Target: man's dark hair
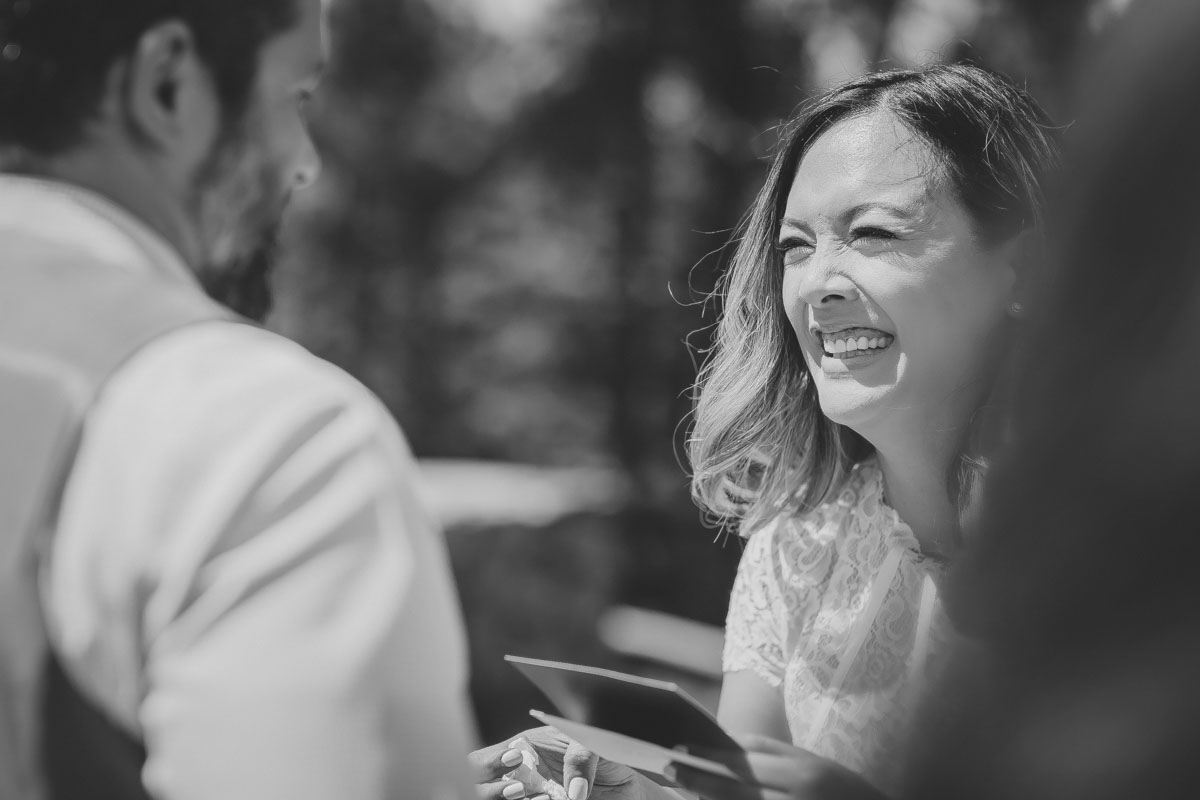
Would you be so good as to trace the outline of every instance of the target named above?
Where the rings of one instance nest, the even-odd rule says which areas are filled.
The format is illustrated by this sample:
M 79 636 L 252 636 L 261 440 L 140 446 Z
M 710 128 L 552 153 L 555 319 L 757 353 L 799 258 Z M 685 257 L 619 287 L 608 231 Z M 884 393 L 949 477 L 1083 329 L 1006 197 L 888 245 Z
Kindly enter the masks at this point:
M 246 108 L 264 42 L 295 24 L 299 14 L 295 0 L 0 0 L 0 147 L 44 156 L 57 154 L 79 143 L 88 120 L 97 110 L 111 66 L 131 51 L 147 29 L 166 20 L 179 20 L 191 28 L 200 55 L 209 66 L 222 104 L 226 123 L 237 120 Z

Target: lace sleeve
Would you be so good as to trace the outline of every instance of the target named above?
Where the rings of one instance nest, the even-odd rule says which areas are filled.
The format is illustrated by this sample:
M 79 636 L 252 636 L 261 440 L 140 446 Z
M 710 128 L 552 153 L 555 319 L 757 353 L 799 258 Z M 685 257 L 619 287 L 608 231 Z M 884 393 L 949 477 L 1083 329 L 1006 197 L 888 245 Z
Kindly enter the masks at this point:
M 751 535 L 739 565 L 729 605 L 723 654 L 723 671 L 727 673 L 750 669 L 774 687 L 781 686 L 787 662 L 783 646 L 786 639 L 786 609 L 780 589 L 775 552 L 778 526 L 772 525 Z

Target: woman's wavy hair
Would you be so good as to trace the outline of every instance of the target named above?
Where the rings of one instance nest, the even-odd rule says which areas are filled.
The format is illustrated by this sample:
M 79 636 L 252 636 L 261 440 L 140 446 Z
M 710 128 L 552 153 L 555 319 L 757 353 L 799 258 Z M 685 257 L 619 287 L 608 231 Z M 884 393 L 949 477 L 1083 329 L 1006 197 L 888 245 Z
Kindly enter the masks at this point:
M 1058 164 L 1058 134 L 1037 102 L 1003 76 L 971 64 L 938 64 L 917 69 L 881 71 L 852 80 L 809 102 L 785 127 L 766 181 L 739 228 L 731 264 L 714 294 L 724 307 L 694 391 L 694 423 L 687 445 L 692 471 L 692 495 L 714 523 L 747 532 L 778 513 L 811 509 L 837 492 L 852 466 L 873 452 L 871 445 L 850 429 L 830 421 L 822 412 L 814 385 L 782 305 L 782 254 L 775 243 L 792 181 L 803 155 L 824 132 L 841 120 L 878 110 L 888 110 L 933 149 L 943 174 L 973 219 L 977 234 L 985 245 L 997 244 L 1026 229 L 1041 231 L 1045 202 L 1044 179 Z M 966 433 L 962 453 L 947 479 L 952 495 L 962 503 L 984 463 Z

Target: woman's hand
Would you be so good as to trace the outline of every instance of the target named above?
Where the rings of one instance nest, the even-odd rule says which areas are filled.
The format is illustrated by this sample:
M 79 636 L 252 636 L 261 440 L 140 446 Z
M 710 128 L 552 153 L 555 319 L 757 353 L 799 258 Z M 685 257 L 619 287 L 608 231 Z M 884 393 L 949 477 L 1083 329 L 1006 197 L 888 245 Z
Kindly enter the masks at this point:
M 768 737 L 748 736 L 738 738 L 738 742 L 746 750 L 742 766 L 747 766 L 757 785 L 722 777 L 681 764 L 671 764 L 669 777 L 684 789 L 694 792 L 707 800 L 888 800 L 881 792 L 859 775 L 833 762 L 791 745 Z M 719 754 L 702 753 L 697 751 L 695 755 L 723 761 Z
M 544 727 L 526 731 L 496 745 L 475 751 L 468 758 L 481 800 L 515 800 L 526 797 L 526 791 L 520 782 L 504 780 L 502 776 L 521 764 L 520 751 L 511 747 L 509 743 L 518 738 L 524 738 L 536 749 L 540 760 L 538 769 L 541 774 L 558 782 L 566 789 L 570 800 L 643 800 L 643 778 L 628 767 L 601 759 L 552 728 Z

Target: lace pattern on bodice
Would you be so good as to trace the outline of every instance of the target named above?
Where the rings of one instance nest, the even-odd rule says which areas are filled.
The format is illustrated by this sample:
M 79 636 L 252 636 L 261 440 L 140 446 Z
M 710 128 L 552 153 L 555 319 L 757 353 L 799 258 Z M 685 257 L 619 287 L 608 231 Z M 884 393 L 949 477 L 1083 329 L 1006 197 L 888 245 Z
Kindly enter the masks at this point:
M 874 458 L 857 465 L 836 497 L 804 515 L 777 518 L 751 535 L 740 565 L 730 603 L 723 662 L 724 672 L 752 670 L 770 685 L 781 689 L 793 743 L 859 771 L 884 788 L 894 781 L 901 743 L 930 650 L 937 651 L 950 629 L 939 609 L 932 578 L 939 566 L 922 555 L 910 528 L 883 502 L 882 475 Z

